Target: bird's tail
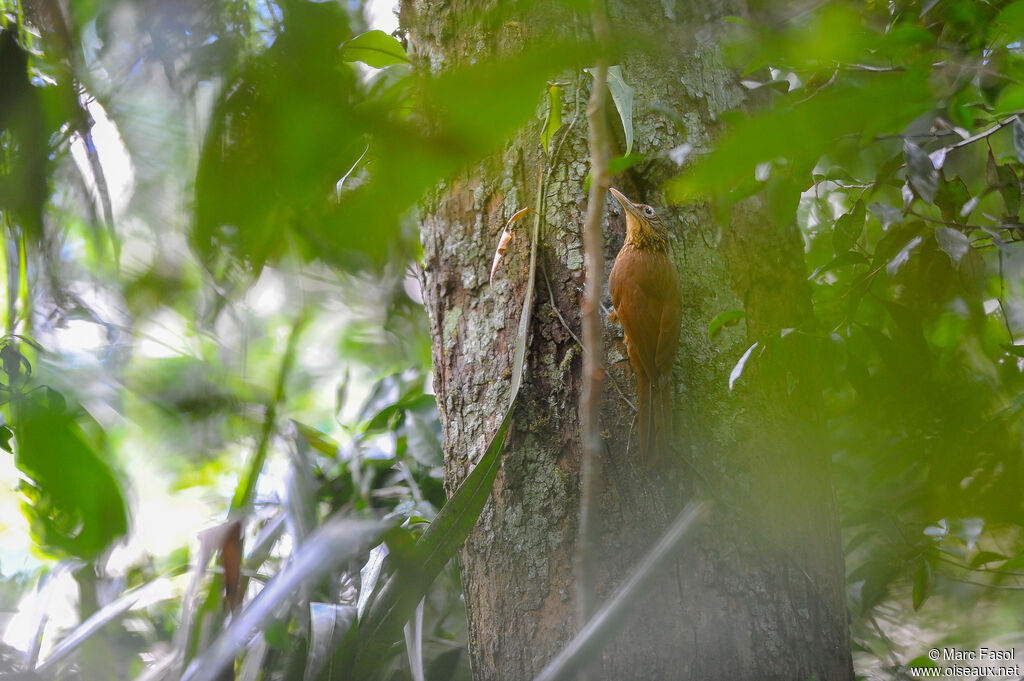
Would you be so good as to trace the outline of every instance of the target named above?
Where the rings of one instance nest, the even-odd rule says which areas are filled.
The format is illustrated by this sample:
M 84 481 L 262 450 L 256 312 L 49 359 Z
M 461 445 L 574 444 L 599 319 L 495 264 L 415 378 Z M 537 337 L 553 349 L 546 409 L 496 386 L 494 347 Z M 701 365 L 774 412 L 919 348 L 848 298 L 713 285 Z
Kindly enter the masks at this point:
M 668 385 L 657 387 L 652 385 L 650 391 L 647 446 L 645 450 L 645 467 L 650 468 L 659 465 L 665 460 L 673 440 L 673 403 L 671 389 Z

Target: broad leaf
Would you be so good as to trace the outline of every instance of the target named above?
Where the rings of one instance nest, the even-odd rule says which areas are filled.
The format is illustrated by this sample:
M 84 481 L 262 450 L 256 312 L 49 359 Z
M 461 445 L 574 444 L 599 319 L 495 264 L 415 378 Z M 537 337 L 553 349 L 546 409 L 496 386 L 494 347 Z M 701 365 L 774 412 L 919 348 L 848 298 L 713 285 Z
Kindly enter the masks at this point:
M 30 481 L 22 484 L 28 500 L 25 509 L 32 522 L 32 530 L 38 543 L 46 550 L 85 559 L 94 558 L 127 532 L 127 511 L 120 485 L 112 469 L 88 443 L 72 414 L 67 411 L 61 394 L 47 388 L 15 399 L 13 428 L 17 439 L 15 463 Z
M 999 561 L 1005 561 L 1009 558 L 1002 554 L 990 551 L 981 551 L 974 556 L 970 562 L 970 567 L 974 568 L 994 562 Z
M 858 200 L 852 211 L 839 217 L 836 221 L 833 233 L 833 248 L 837 255 L 850 251 L 859 240 L 863 231 L 866 214 L 864 201 Z
M 680 201 L 707 194 L 723 194 L 726 190 L 752 178 L 757 164 L 785 157 L 796 163 L 812 163 L 835 147 L 837 140 L 848 135 L 856 135 L 864 139 L 884 131 L 898 131 L 932 104 L 926 78 L 916 69 L 902 73 L 874 74 L 862 83 L 839 83 L 819 91 L 814 97 L 797 99 L 791 106 L 767 111 L 749 119 L 739 119 L 717 143 L 715 151 L 701 160 L 683 174 L 669 182 L 668 191 L 671 199 Z
M 957 266 L 970 248 L 970 242 L 967 236 L 961 232 L 949 227 L 941 226 L 935 228 L 935 239 L 940 249 L 948 255 L 953 266 Z
M 715 336 L 720 331 L 723 326 L 732 325 L 736 323 L 741 319 L 747 316 L 745 311 L 737 309 L 730 309 L 719 314 L 713 319 L 709 325 L 707 335 L 709 340 Z
M 939 173 L 928 154 L 919 147 L 908 140 L 904 140 L 904 155 L 907 166 L 908 179 L 914 190 L 920 198 L 929 204 L 933 203 L 938 189 Z
M 401 63 L 411 63 L 401 43 L 393 37 L 379 30 L 372 30 L 355 37 L 343 43 L 341 47 L 341 58 L 345 61 L 359 61 L 372 67 L 379 68 Z
M 609 67 L 607 71 L 607 84 L 613 100 L 620 117 L 624 132 L 626 144 L 625 156 L 629 156 L 632 151 L 634 135 L 633 126 L 633 102 L 635 89 L 626 83 L 622 74 L 621 66 L 615 65 Z
M 953 179 L 940 183 L 935 199 L 935 203 L 940 209 L 943 219 L 949 222 L 958 222 L 963 207 L 972 199 L 969 190 L 962 178 L 954 177 Z

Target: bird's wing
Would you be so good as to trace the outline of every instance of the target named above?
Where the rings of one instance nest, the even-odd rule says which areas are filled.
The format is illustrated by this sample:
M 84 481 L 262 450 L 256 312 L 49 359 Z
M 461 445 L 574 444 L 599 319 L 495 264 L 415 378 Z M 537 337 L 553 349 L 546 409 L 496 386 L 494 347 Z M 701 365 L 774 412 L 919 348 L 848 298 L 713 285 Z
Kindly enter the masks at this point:
M 618 262 L 616 259 L 616 263 L 613 266 L 609 276 L 609 291 L 612 301 L 613 308 L 618 309 L 619 304 L 621 297 L 621 292 L 617 284 L 617 273 L 616 266 Z
M 659 377 L 668 377 L 671 373 L 679 344 L 681 328 L 682 307 L 677 278 L 673 269 L 670 276 L 665 278 L 671 282 L 668 288 L 663 293 L 660 322 L 659 323 L 658 344 L 656 349 L 655 364 Z
M 640 281 L 628 272 L 620 272 L 616 285 L 616 293 L 613 297 L 613 304 L 617 297 L 619 304 L 615 307 L 619 321 L 622 325 L 632 355 L 636 356 L 642 367 L 634 367 L 635 371 L 642 368 L 645 374 L 652 378 L 658 376 L 656 362 L 657 340 L 660 329 L 661 307 L 659 302 L 646 296 Z M 624 306 L 622 301 L 628 301 Z

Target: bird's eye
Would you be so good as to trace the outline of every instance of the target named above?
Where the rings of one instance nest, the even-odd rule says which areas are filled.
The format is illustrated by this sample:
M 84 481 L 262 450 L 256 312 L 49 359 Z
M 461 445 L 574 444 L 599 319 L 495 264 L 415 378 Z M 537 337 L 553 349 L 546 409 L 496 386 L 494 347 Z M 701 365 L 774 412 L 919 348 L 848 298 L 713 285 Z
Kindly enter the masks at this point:
M 645 206 L 643 210 L 645 216 L 652 217 L 656 214 L 653 208 L 649 206 Z

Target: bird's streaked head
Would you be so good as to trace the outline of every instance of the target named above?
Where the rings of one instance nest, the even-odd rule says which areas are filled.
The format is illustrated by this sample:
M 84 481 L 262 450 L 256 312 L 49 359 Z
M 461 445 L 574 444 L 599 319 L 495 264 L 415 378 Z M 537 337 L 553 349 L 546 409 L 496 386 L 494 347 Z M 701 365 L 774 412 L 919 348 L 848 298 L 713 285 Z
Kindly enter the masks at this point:
M 650 205 L 631 202 L 628 198 L 615 188 L 608 188 L 625 211 L 627 227 L 626 244 L 639 249 L 654 250 L 668 250 L 668 232 L 665 224 Z

